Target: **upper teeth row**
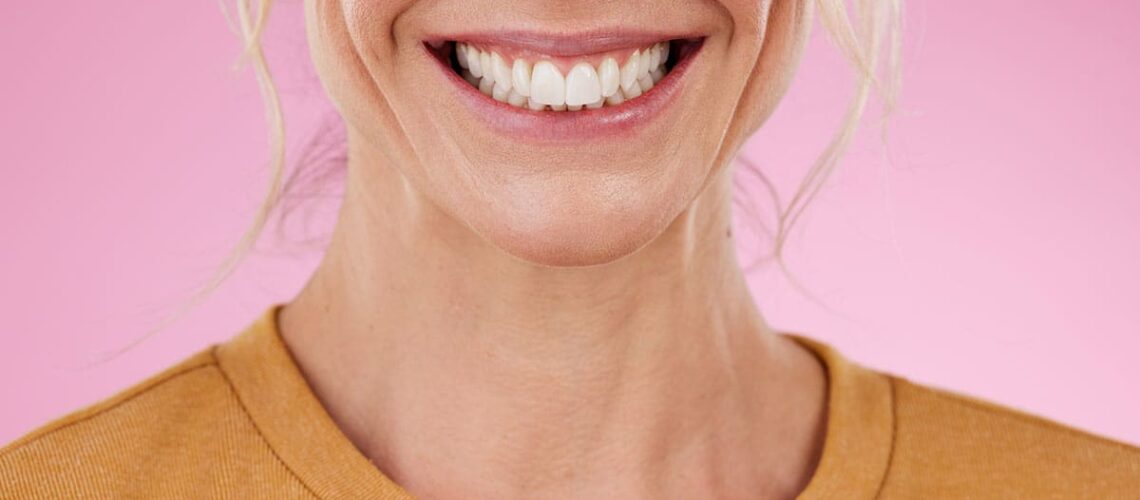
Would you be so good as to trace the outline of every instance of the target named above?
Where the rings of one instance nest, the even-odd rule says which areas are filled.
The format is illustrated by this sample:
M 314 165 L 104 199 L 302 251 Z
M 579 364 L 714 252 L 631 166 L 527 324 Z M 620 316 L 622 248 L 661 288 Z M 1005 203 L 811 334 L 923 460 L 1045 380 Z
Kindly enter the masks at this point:
M 521 58 L 509 63 L 496 52 L 483 50 L 459 41 L 456 45 L 457 60 L 462 69 L 461 74 L 467 81 L 495 99 L 519 107 L 528 107 L 533 110 L 544 110 L 548 105 L 551 110 L 578 110 L 583 107 L 596 108 L 606 105 L 615 105 L 638 96 L 652 88 L 665 74 L 665 63 L 668 58 L 669 46 L 667 42 L 661 42 L 643 50 L 636 50 L 620 68 L 614 57 L 605 57 L 597 68 L 585 61 L 575 64 L 565 76 L 553 62 L 544 60 L 532 64 Z

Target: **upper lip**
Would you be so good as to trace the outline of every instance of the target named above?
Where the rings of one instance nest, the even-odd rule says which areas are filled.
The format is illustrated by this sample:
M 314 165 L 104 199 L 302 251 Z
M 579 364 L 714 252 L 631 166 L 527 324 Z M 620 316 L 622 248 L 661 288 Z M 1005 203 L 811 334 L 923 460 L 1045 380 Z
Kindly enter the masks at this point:
M 586 55 L 633 47 L 644 47 L 658 42 L 676 39 L 698 38 L 704 35 L 693 33 L 670 33 L 657 31 L 605 30 L 594 30 L 590 31 L 557 33 L 528 31 L 492 31 L 468 32 L 433 36 L 425 38 L 425 42 L 457 41 L 480 45 L 501 46 L 559 57 L 568 57 Z

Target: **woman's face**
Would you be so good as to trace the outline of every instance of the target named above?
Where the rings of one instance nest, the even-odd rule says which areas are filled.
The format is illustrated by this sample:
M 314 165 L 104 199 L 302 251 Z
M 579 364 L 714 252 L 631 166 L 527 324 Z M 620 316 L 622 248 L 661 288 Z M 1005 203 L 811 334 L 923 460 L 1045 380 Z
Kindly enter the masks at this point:
M 409 187 L 492 244 L 517 257 L 545 265 L 585 265 L 603 263 L 630 254 L 658 237 L 726 167 L 742 141 L 768 117 L 788 84 L 810 25 L 810 1 L 794 0 L 309 0 L 305 6 L 310 43 L 321 80 L 348 124 L 354 146 L 376 150 L 385 163 L 369 176 L 404 176 Z

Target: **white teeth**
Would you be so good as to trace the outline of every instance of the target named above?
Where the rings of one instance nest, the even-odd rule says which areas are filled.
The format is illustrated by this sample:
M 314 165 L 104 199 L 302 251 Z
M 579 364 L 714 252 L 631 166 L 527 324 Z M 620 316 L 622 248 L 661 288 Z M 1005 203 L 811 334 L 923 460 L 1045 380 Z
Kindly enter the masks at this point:
M 489 96 L 492 95 L 494 85 L 493 81 L 487 78 L 483 78 L 479 84 L 479 91 Z
M 555 106 L 565 104 L 566 90 L 565 80 L 556 66 L 548 61 L 540 61 L 534 65 L 531 80 L 531 99 L 536 102 Z
M 584 105 L 602 100 L 601 88 L 599 77 L 593 66 L 585 61 L 575 65 L 566 76 L 566 93 L 565 97 L 567 105 Z
M 643 76 L 639 77 L 638 82 L 642 93 L 648 92 L 654 85 L 654 82 L 648 74 Z
M 480 67 L 483 73 L 482 77 L 485 81 L 489 79 L 493 86 L 494 81 L 494 73 L 490 55 L 486 52 L 480 52 L 479 57 L 480 63 Z
M 479 64 L 479 50 L 472 47 L 467 47 L 467 69 L 471 69 L 471 73 L 480 79 L 483 77 L 483 69 Z
M 623 88 L 622 91 L 626 100 L 632 99 L 640 96 L 643 92 L 638 81 L 636 79 L 633 85 L 628 89 Z
M 515 59 L 512 70 L 512 78 L 513 88 L 519 92 L 523 96 L 530 96 L 531 65 L 523 59 Z
M 620 70 L 615 59 L 608 57 L 603 60 L 598 72 L 601 88 L 601 95 L 607 97 L 613 95 L 619 87 L 620 79 Z
M 507 97 L 507 102 L 513 106 L 522 107 L 526 105 L 528 101 L 527 97 L 522 95 L 515 90 L 517 89 L 512 89 Z
M 651 61 L 649 65 L 651 72 L 653 68 L 657 68 L 661 61 L 661 48 L 659 44 L 653 46 L 651 52 Z
M 507 102 L 510 91 L 509 87 L 505 88 L 495 83 L 492 93 L 492 97 L 496 100 L 502 102 Z
M 635 51 L 629 58 L 626 63 L 622 67 L 620 71 L 620 84 L 622 89 L 628 91 L 635 85 L 637 77 L 639 74 L 639 68 L 641 60 L 640 51 Z
M 468 64 L 468 68 L 475 77 L 482 77 L 483 75 L 480 64 L 480 51 L 472 47 L 468 46 L 465 53 Z
M 478 87 L 480 82 L 478 77 L 474 76 L 469 70 L 463 69 L 460 73 L 461 77 L 466 81 L 473 86 Z
M 533 64 L 523 59 L 508 60 L 495 51 L 484 51 L 459 41 L 455 46 L 455 55 L 461 77 L 481 92 L 500 102 L 537 111 L 575 111 L 619 105 L 648 91 L 665 76 L 669 47 L 667 43 L 659 43 L 644 49 L 635 50 L 621 66 L 614 57 L 605 57 L 597 67 L 586 61 L 575 63 L 565 77 L 552 61 L 543 60 Z
M 498 53 L 492 52 L 490 57 L 492 73 L 497 86 L 501 86 L 508 90 L 512 87 L 512 79 L 513 77 L 511 68 L 507 65 Z
M 463 43 L 456 43 L 456 57 L 457 61 L 461 68 L 465 69 L 469 68 L 469 64 L 467 58 L 467 45 Z

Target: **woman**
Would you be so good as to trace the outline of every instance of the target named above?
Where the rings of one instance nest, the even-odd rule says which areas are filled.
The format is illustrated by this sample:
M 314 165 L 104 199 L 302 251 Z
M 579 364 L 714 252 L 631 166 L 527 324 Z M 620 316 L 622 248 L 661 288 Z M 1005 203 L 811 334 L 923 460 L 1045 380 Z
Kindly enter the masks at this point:
M 1140 450 L 987 402 L 923 386 L 861 367 L 822 343 L 771 330 L 754 306 L 735 257 L 730 222 L 730 161 L 743 141 L 769 117 L 792 77 L 813 16 L 819 14 L 864 77 L 851 115 L 797 200 L 807 200 L 841 151 L 871 89 L 891 86 L 874 78 L 891 2 L 862 2 L 858 29 L 848 26 L 841 2 L 830 0 L 694 0 L 547 2 L 512 0 L 306 1 L 308 35 L 316 66 L 349 131 L 348 189 L 324 262 L 294 301 L 271 308 L 245 331 L 114 397 L 37 430 L 0 450 L 0 487 L 6 497 L 609 498 L 1134 497 L 1140 490 Z M 253 56 L 269 4 L 239 10 Z M 260 60 L 266 94 L 273 105 L 273 91 Z

